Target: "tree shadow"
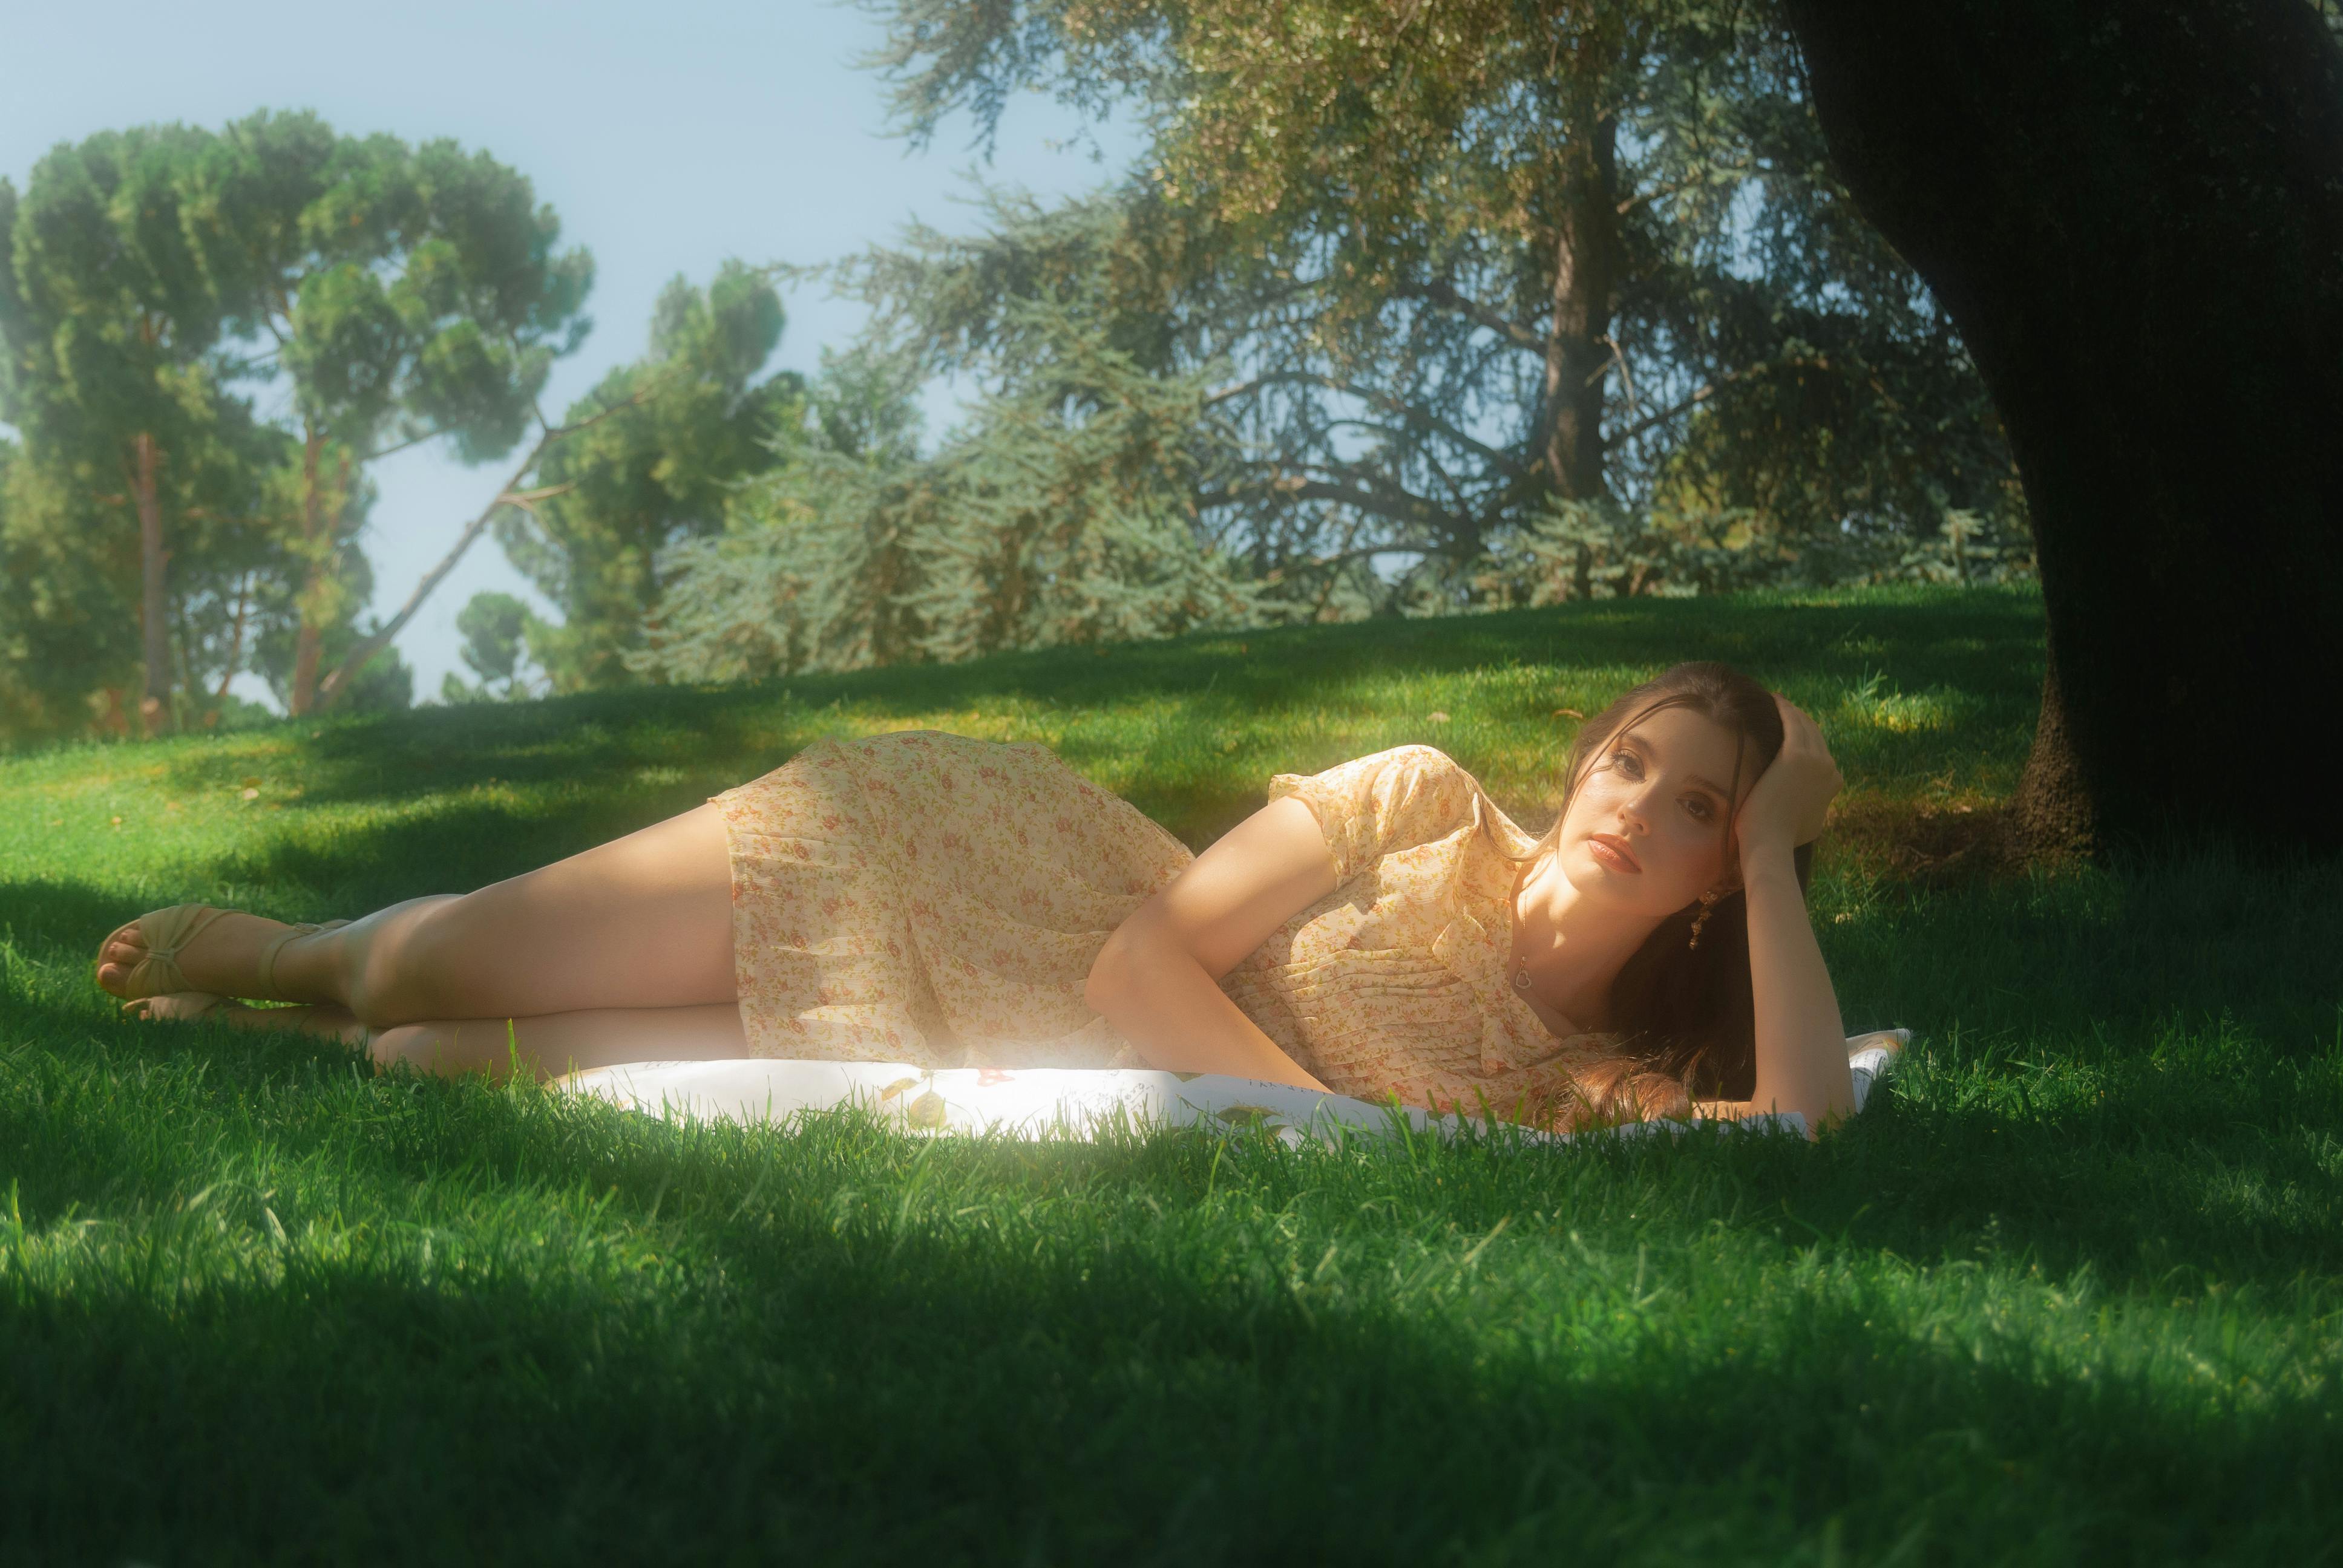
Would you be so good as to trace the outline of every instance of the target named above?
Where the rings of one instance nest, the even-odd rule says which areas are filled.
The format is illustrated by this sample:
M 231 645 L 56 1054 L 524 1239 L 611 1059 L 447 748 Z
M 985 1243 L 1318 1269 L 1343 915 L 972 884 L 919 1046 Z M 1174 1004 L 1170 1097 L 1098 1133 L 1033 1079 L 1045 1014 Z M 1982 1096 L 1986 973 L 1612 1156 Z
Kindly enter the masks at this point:
M 0 932 L 41 964 L 94 964 L 96 947 L 106 934 L 122 922 L 146 911 L 118 895 L 106 893 L 79 881 L 55 878 L 0 882 Z
M 121 1068 L 110 1094 L 65 1095 L 13 1070 L 0 1108 L 20 1222 L 35 1230 L 75 1213 L 163 1212 L 221 1173 L 219 1129 L 191 1125 L 175 1154 L 136 1113 L 147 1070 L 201 1062 L 211 1104 L 250 1121 L 280 1165 L 331 1142 L 337 1204 L 363 1225 L 390 1191 L 454 1178 L 555 1193 L 588 1191 L 673 1263 L 644 1274 L 479 1263 L 437 1275 L 407 1248 L 155 1298 L 150 1281 L 0 1291 L 1 1451 L 23 1499 L 0 1533 L 34 1556 L 271 1555 L 394 1543 L 388 1555 L 627 1560 L 767 1549 L 845 1557 L 1179 1556 L 1182 1562 L 1468 1553 L 1548 1561 L 1563 1542 L 1607 1556 L 1793 1555 L 1829 1534 L 1842 1551 L 1964 1560 L 2309 1553 L 2338 1439 L 2316 1393 L 2268 1390 L 2208 1419 L 2141 1381 L 2006 1347 L 1988 1356 L 1878 1304 L 1815 1299 L 1803 1315 L 1732 1325 L 1692 1320 L 1595 1344 L 1447 1332 L 1445 1311 L 1313 1310 L 1281 1281 L 1221 1261 L 1066 1241 L 1037 1251 L 946 1227 L 840 1225 L 835 1201 L 859 1178 L 820 1140 L 745 1131 L 690 1136 L 607 1111 L 410 1078 L 362 1079 L 326 1043 L 194 1027 L 93 1026 L 83 1011 L 11 987 L 3 1017 L 16 1040 L 93 1039 Z M 1593 1236 L 1776 1226 L 1837 1253 L 2090 1271 L 2107 1292 L 2163 1299 L 2213 1281 L 2276 1293 L 2299 1285 L 2343 1213 L 2343 1181 L 2318 1141 L 2270 1135 L 2328 1127 L 2332 1104 L 2275 1112 L 2244 1077 L 2227 1099 L 2189 1098 L 2146 1066 L 2101 1101 L 2041 1109 L 1895 1095 L 1824 1144 L 1728 1138 L 1484 1156 L 1478 1179 L 1410 1188 L 1411 1220 L 1483 1231 L 1573 1176 L 1571 1222 Z M 1202 1186 L 1202 1140 L 944 1155 L 1056 1173 L 1041 1182 L 1172 1194 Z M 64 885 L 35 890 L 19 947 L 92 917 L 102 900 Z M 395 1136 L 350 1137 L 341 1115 L 405 1117 Z M 763 1173 L 797 1162 L 788 1201 L 756 1201 Z M 1296 1189 L 1342 1177 L 1306 1166 Z M 549 1137 L 546 1115 L 584 1119 Z
M 2342 1453 L 2323 1397 L 2277 1390 L 2207 1418 L 2134 1379 L 1949 1342 L 1879 1308 L 1815 1302 L 1798 1317 L 1696 1328 L 1692 1343 L 1631 1328 L 1584 1343 L 1528 1332 L 1511 1343 L 1450 1332 L 1443 1315 L 1309 1310 L 1274 1284 L 1222 1275 L 1177 1252 L 1084 1248 L 1008 1259 L 982 1237 L 842 1231 L 814 1214 L 722 1237 L 721 1266 L 675 1272 L 646 1288 L 552 1271 L 440 1277 L 415 1254 L 211 1286 L 158 1302 L 130 1286 L 58 1298 L 20 1287 L 0 1298 L 12 1507 L 0 1540 L 26 1558 L 365 1556 L 371 1560 L 678 1561 L 781 1553 L 794 1560 L 1224 1562 L 1622 1559 L 1793 1560 L 1809 1553 L 1947 1561 L 2311 1558 L 2330 1544 L 2325 1480 Z
M 2187 1074 L 2152 1059 L 2107 1056 L 2091 1091 L 2030 1098 L 2021 1078 L 1978 1090 L 1976 1074 L 1947 1070 L 1907 1098 L 1892 1078 L 1877 1103 L 1821 1144 L 1716 1134 L 1558 1151 L 1488 1152 L 1494 1165 L 1449 1187 L 1428 1178 L 1410 1188 L 1410 1212 L 1484 1231 L 1505 1212 L 1537 1207 L 1540 1183 L 1603 1173 L 1568 1201 L 1591 1232 L 1667 1214 L 1689 1231 L 1712 1224 L 1812 1237 L 1927 1264 L 1991 1254 L 2035 1261 L 2055 1277 L 2087 1269 L 2106 1289 L 2169 1297 L 2176 1265 L 2195 1278 L 2280 1292 L 2326 1276 L 2318 1264 L 2343 1216 L 2343 1176 L 2330 1152 L 2343 1119 L 2333 1072 L 2313 1065 L 2312 1075 L 2233 1035 Z M 678 1180 L 702 1181 L 689 1155 L 621 1141 L 628 1154 L 542 1124 L 546 1103 L 465 1082 L 375 1072 L 356 1052 L 316 1037 L 117 1020 L 105 998 L 85 1008 L 55 995 L 0 997 L 0 1024 L 32 1050 L 9 1064 L 11 1075 L 42 1071 L 40 1042 L 73 1040 L 76 1062 L 113 1079 L 157 1071 L 201 1074 L 200 1101 L 236 1107 L 264 1100 L 278 1109 L 246 1130 L 288 1159 L 331 1145 L 351 1178 L 379 1182 L 384 1195 L 467 1168 L 556 1190 L 608 1190 L 622 1210 L 646 1204 Z M 19 1151 L 20 1203 L 28 1221 L 79 1208 L 166 1205 L 219 1162 L 218 1138 L 194 1139 L 176 1153 L 100 1096 L 76 1098 L 53 1071 L 43 1090 L 0 1097 L 0 1145 Z M 380 1145 L 343 1140 L 336 1118 L 376 1119 L 389 1106 L 409 1119 L 396 1140 Z M 1061 1151 L 1050 1158 L 1112 1162 L 1112 1156 Z
M 1909 1024 L 1941 1037 L 1957 1029 L 1970 1036 L 2037 1041 L 2052 1053 L 2129 1035 L 2140 1048 L 2181 1023 L 2207 1026 L 2224 1019 L 2283 1056 L 2331 1050 L 2343 1029 L 2343 977 L 2332 957 L 2343 944 L 2343 862 L 2254 866 L 2220 852 L 2176 854 L 2103 870 L 2049 873 L 1938 889 L 1882 882 L 1870 903 L 1817 928 L 1846 1016 Z

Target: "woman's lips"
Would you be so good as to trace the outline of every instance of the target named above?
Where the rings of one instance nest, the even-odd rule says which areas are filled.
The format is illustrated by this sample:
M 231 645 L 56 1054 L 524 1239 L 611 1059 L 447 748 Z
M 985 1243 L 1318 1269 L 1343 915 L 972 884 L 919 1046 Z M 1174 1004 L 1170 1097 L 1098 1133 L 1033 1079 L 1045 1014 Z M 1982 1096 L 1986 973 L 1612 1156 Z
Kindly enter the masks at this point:
M 1587 840 L 1590 852 L 1599 862 L 1613 869 L 1630 874 L 1639 874 L 1642 868 L 1623 839 L 1611 834 L 1592 834 Z

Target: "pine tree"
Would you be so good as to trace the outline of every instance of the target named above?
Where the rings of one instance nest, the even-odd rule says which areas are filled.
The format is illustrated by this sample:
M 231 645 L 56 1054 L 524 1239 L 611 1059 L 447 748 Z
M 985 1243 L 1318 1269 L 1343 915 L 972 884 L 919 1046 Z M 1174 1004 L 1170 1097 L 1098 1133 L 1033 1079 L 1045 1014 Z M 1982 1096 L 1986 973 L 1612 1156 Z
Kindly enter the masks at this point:
M 527 510 L 508 509 L 494 525 L 504 552 L 561 610 L 561 624 L 532 623 L 528 648 L 557 690 L 628 679 L 625 659 L 664 600 L 660 553 L 679 542 L 717 533 L 733 488 L 779 461 L 775 444 L 799 408 L 804 388 L 794 372 L 757 379 L 780 339 L 786 317 L 769 276 L 736 261 L 727 263 L 705 290 L 677 277 L 663 292 L 655 309 L 647 357 L 612 371 L 564 417 L 578 433 L 550 448 L 538 472 L 546 497 Z
M 1361 558 L 1411 551 L 1453 608 L 1493 542 L 1564 505 L 1730 518 L 1790 547 L 1875 538 L 1874 565 L 1938 532 L 1948 510 L 2015 520 L 2022 515 L 1996 422 L 1956 336 L 1911 272 L 1851 210 L 1827 167 L 1790 41 L 1765 10 L 1706 0 L 1652 5 L 1436 0 L 1391 9 L 1319 0 L 1266 7 L 1227 0 L 890 1 L 880 5 L 900 125 L 917 139 L 966 110 L 984 140 L 1015 92 L 1042 88 L 1088 114 L 1133 114 L 1151 136 L 1143 166 L 1111 201 L 1125 216 L 1108 292 L 1133 325 L 1157 315 L 1152 367 L 1168 374 L 1225 366 L 1209 406 L 1244 449 L 1209 504 L 1210 531 L 1247 549 L 1259 575 L 1310 598 Z M 1047 266 L 979 257 L 971 242 L 957 333 L 981 338 L 983 313 L 1028 297 Z M 879 279 L 897 264 L 874 255 L 863 275 Z

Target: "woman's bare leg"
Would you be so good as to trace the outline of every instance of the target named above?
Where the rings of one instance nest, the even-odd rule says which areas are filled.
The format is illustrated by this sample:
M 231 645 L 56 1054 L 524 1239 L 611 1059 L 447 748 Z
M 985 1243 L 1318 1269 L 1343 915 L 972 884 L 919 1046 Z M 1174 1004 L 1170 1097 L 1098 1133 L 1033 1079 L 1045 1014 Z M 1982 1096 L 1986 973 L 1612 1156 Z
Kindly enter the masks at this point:
M 729 854 L 720 812 L 710 803 L 531 872 L 461 895 L 422 898 L 390 906 L 338 929 L 295 939 L 281 949 L 275 968 L 276 994 L 282 999 L 337 1004 L 377 1030 L 434 1020 L 522 1017 L 599 1009 L 674 1008 L 735 1002 Z M 239 913 L 208 926 L 181 954 L 178 961 L 195 989 L 232 996 L 258 995 L 258 951 L 283 924 Z M 98 979 L 117 980 L 141 951 L 135 931 L 107 950 Z
M 629 1061 L 741 1058 L 750 1054 L 737 1005 L 724 1003 L 666 1009 L 608 1009 L 511 1018 L 440 1020 L 370 1031 L 345 1009 L 327 1003 L 256 1009 L 198 993 L 172 993 L 133 1005 L 130 1010 L 158 1019 L 197 1019 L 237 1029 L 293 1031 L 322 1036 L 366 1049 L 383 1066 L 403 1061 L 421 1070 L 454 1074 L 484 1070 L 494 1079 L 504 1079 L 515 1056 L 538 1077 Z
M 484 1070 L 498 1081 L 507 1077 L 516 1055 L 524 1070 L 542 1079 L 577 1070 L 631 1061 L 702 1060 L 747 1057 L 749 1052 L 737 1003 L 650 1009 L 605 1009 L 524 1017 L 434 1020 L 395 1027 L 375 1034 L 367 1048 L 378 1064 L 407 1063 L 419 1070 L 452 1075 Z

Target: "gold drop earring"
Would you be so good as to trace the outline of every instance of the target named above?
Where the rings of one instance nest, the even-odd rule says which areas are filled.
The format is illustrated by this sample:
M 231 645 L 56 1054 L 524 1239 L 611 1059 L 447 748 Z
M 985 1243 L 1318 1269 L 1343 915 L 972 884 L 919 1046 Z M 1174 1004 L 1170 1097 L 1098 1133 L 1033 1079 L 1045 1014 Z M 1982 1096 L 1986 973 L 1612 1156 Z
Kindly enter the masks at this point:
M 1713 912 L 1714 907 L 1722 896 L 1715 890 L 1708 890 L 1700 895 L 1701 910 L 1691 922 L 1691 934 L 1687 951 L 1696 950 L 1704 926 Z

